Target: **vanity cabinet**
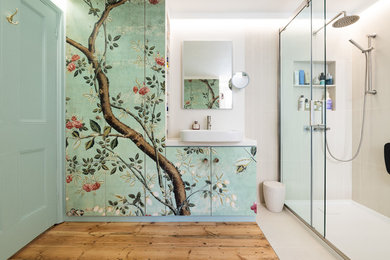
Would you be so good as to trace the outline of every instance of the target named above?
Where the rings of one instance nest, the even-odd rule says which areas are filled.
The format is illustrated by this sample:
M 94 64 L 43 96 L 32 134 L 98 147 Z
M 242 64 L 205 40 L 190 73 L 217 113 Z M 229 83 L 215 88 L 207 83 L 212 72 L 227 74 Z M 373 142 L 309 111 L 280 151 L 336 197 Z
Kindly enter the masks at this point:
M 243 147 L 166 147 L 166 156 L 179 170 L 185 185 L 186 192 L 191 211 L 191 216 L 251 216 L 255 215 L 251 208 L 256 199 L 256 147 L 247 146 Z

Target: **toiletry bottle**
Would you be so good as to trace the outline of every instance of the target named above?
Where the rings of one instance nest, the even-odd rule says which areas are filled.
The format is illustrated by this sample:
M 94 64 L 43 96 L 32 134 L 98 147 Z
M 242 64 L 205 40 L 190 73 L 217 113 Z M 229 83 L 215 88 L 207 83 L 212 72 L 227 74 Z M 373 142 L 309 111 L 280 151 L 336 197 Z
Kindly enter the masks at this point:
M 308 111 L 310 110 L 310 103 L 308 99 L 306 97 L 305 102 L 305 110 Z
M 297 70 L 298 71 L 294 71 L 294 85 L 299 85 L 299 71 Z
M 305 85 L 310 85 L 310 77 L 309 72 L 305 72 Z
M 320 83 L 320 85 L 325 85 L 325 83 L 326 77 L 324 73 L 322 72 L 319 77 Z
M 328 91 L 326 91 L 326 109 L 328 110 L 332 110 L 333 108 L 333 103 L 332 99 L 331 99 Z
M 298 100 L 298 111 L 304 111 L 305 109 L 305 99 L 304 95 L 301 95 Z
M 194 123 L 192 125 L 192 129 L 195 130 L 200 130 L 200 126 L 198 122 L 199 121 L 194 121 Z
M 326 84 L 328 85 L 332 85 L 333 83 L 333 78 L 331 74 L 329 73 L 327 73 L 326 78 Z
M 299 73 L 299 85 L 304 85 L 305 81 L 305 74 L 304 70 L 300 70 Z

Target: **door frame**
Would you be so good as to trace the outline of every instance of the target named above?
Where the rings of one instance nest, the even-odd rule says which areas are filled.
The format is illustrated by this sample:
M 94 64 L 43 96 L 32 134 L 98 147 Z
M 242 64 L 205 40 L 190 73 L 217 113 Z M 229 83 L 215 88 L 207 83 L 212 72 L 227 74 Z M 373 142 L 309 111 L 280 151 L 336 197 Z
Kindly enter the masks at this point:
M 65 129 L 64 125 L 65 119 L 65 16 L 62 10 L 50 0 L 40 0 L 41 2 L 49 7 L 56 12 L 57 20 L 56 32 L 57 36 L 57 85 L 56 83 L 57 91 L 57 154 L 57 195 L 56 193 L 57 201 L 57 215 L 56 224 L 64 222 L 64 210 L 65 200 L 64 189 L 65 163 Z

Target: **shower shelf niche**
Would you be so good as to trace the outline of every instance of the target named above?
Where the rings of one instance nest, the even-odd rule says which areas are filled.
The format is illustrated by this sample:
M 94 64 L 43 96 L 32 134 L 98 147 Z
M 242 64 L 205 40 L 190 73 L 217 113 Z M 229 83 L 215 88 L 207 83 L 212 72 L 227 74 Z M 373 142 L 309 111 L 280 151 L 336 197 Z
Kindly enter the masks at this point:
M 326 85 L 329 95 L 333 102 L 333 107 L 332 111 L 336 111 L 336 84 L 337 86 L 336 77 L 336 61 L 313 61 L 312 68 L 312 72 L 313 78 L 319 76 L 321 72 L 328 73 L 332 74 L 333 80 L 333 85 Z M 292 84 L 297 98 L 298 99 L 300 95 L 304 95 L 306 97 L 310 96 L 310 84 L 300 85 Z M 308 60 L 303 61 L 293 61 L 293 71 L 305 70 L 305 72 L 309 72 L 311 68 L 310 61 Z M 324 89 L 325 85 L 321 85 L 315 84 L 317 85 L 313 85 L 313 100 L 322 100 L 324 96 Z M 294 74 L 291 81 L 294 83 Z M 308 82 L 307 78 L 305 81 Z

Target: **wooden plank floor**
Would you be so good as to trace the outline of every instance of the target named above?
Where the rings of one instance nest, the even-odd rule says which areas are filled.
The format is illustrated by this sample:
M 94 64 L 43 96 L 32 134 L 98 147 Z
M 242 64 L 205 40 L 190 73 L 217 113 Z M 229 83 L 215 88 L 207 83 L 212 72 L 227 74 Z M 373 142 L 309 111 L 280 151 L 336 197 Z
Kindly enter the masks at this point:
M 86 223 L 74 222 L 65 222 L 50 229 L 29 244 L 10 259 L 48 259 L 52 260 L 75 259 L 177 259 L 241 259 L 279 259 L 256 223 L 231 222 L 227 223 L 219 222 L 149 223 L 114 223 L 90 222 Z

